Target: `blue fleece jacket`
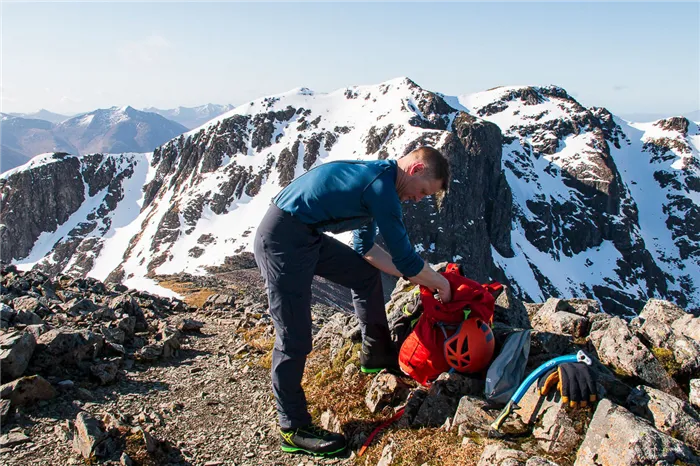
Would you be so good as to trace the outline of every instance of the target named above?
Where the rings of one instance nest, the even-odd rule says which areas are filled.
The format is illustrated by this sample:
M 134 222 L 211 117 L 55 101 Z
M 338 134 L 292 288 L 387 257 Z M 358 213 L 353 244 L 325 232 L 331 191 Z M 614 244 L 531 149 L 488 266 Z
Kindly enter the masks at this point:
M 325 163 L 309 171 L 296 179 L 279 193 L 273 201 L 280 209 L 288 212 L 317 231 L 336 233 L 353 230 L 353 248 L 363 256 L 374 246 L 377 227 L 382 235 L 395 266 L 404 276 L 416 276 L 421 270 L 424 262 L 411 246 L 402 218 L 401 202 L 396 191 L 397 163 L 392 160 L 378 161 L 341 161 Z

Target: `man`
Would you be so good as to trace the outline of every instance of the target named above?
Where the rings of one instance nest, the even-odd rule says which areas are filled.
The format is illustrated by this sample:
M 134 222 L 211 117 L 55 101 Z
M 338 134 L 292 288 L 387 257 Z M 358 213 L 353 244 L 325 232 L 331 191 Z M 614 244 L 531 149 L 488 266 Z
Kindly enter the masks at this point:
M 326 431 L 313 425 L 301 384 L 306 358 L 312 349 L 311 318 L 311 285 L 314 274 L 351 289 L 354 307 L 362 330 L 363 344 L 360 360 L 363 372 L 376 372 L 384 368 L 398 369 L 398 354 L 391 340 L 385 312 L 380 270 L 398 277 L 403 276 L 438 293 L 443 302 L 449 302 L 451 295 L 449 283 L 417 255 L 408 238 L 402 219 L 401 201 L 417 201 L 447 188 L 450 176 L 448 162 L 436 149 L 422 146 L 398 160 L 329 162 L 309 171 L 292 182 L 274 200 L 257 230 L 254 245 L 255 258 L 267 287 L 270 311 L 276 332 L 272 363 L 272 380 L 282 438 L 282 451 L 328 456 L 342 452 L 347 444 L 343 435 Z M 353 230 L 353 249 L 325 234 Z M 374 243 L 377 227 L 383 236 L 388 252 Z

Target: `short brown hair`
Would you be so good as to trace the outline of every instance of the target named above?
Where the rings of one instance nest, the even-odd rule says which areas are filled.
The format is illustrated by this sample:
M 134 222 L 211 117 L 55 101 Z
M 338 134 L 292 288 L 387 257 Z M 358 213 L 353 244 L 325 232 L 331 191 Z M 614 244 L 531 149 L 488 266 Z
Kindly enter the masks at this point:
M 435 148 L 428 146 L 422 146 L 412 151 L 426 165 L 426 175 L 442 181 L 442 191 L 447 191 L 450 180 L 450 168 L 448 160 L 437 150 Z

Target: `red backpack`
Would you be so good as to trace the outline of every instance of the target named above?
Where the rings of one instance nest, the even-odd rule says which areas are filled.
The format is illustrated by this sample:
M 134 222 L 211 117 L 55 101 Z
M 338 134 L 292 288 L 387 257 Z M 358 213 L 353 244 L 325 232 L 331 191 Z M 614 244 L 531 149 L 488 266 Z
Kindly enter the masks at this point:
M 441 374 L 450 370 L 450 366 L 445 358 L 444 351 L 445 340 L 455 333 L 463 321 L 467 318 L 477 317 L 490 325 L 493 320 L 495 301 L 494 295 L 498 295 L 502 289 L 502 285 L 498 283 L 482 285 L 461 275 L 458 264 L 450 263 L 442 274 L 450 283 L 453 299 L 448 303 L 440 303 L 430 290 L 424 286 L 420 286 L 420 296 L 423 306 L 423 312 L 413 330 L 402 344 L 399 355 L 399 364 L 403 372 L 424 385 Z

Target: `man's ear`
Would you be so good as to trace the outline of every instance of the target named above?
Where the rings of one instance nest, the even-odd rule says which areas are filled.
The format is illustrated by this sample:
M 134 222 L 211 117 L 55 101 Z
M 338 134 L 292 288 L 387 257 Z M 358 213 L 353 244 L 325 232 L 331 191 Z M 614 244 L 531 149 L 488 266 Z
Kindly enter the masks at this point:
M 413 175 L 420 174 L 425 169 L 425 165 L 423 162 L 417 161 L 412 164 L 409 169 L 409 175 Z

